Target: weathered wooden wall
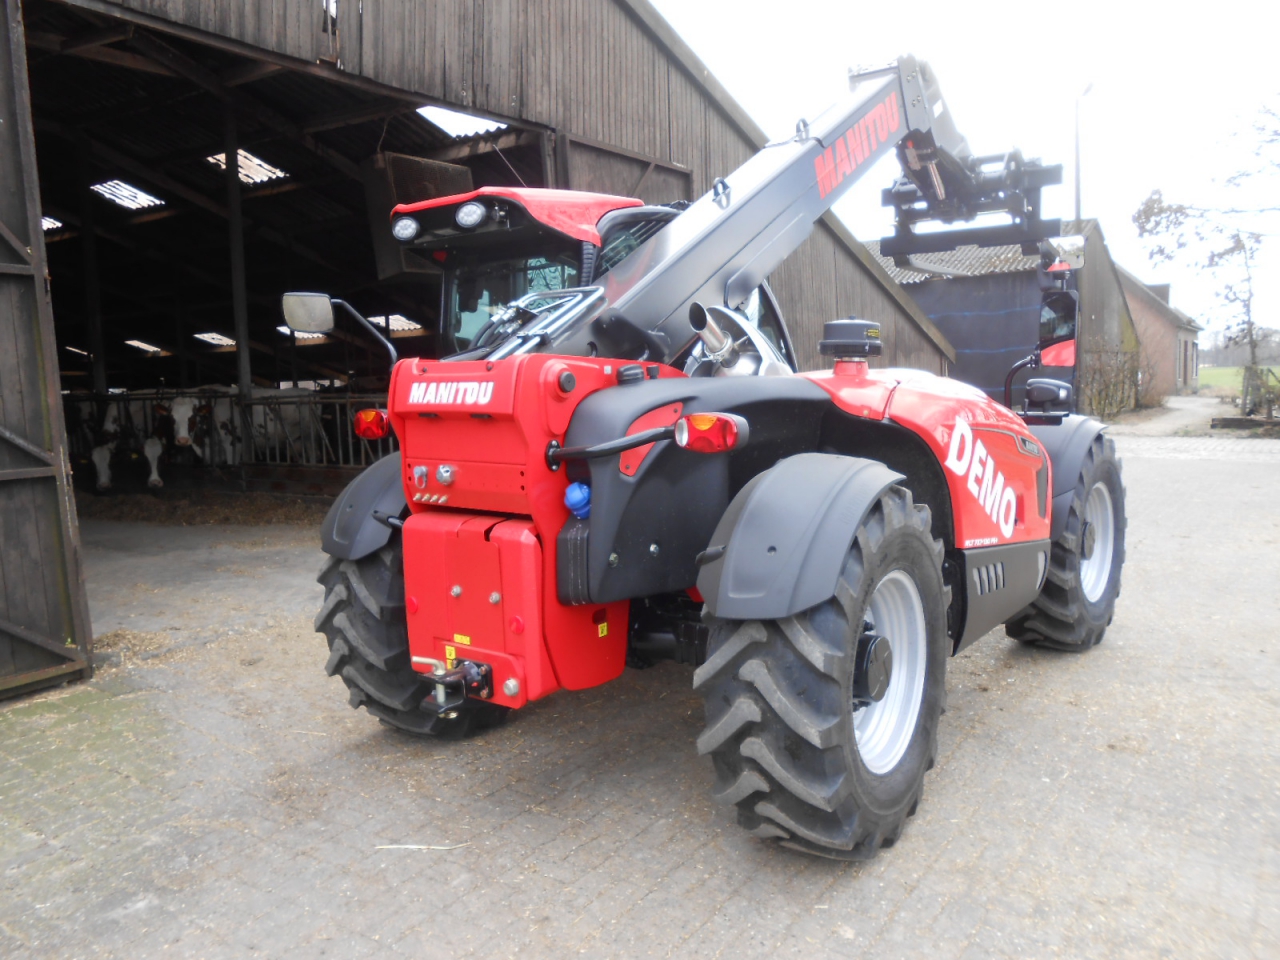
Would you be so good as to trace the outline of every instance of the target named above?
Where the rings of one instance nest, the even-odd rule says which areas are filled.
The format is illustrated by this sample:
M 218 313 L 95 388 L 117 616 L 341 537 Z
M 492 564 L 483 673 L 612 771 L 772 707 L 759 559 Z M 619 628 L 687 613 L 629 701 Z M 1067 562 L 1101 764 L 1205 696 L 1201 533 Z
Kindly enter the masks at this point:
M 70 492 L 51 313 L 47 290 L 22 24 L 18 0 L 0 0 L 0 199 L 0 697 L 88 674 L 89 622 L 79 558 L 76 518 Z
M 750 157 L 764 141 L 763 135 L 645 0 L 338 0 L 336 33 L 327 32 L 324 0 L 64 0 L 103 12 L 130 11 L 215 34 L 272 52 L 312 62 L 335 57 L 342 72 L 481 113 L 537 125 L 686 169 L 694 198 Z M 882 322 L 886 332 L 886 364 L 917 366 L 944 373 L 950 346 L 900 288 L 850 248 L 851 238 L 835 224 L 822 223 L 805 246 L 775 275 L 774 284 L 804 366 L 821 366 L 816 350 L 823 322 L 853 313 Z M 614 191 L 628 188 L 622 175 Z

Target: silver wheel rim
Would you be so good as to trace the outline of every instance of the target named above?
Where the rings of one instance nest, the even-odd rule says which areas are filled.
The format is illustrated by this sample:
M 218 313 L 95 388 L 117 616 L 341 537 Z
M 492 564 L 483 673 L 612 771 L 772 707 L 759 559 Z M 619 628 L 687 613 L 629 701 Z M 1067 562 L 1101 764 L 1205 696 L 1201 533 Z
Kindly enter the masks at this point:
M 874 774 L 886 774 L 897 766 L 906 752 L 915 733 L 922 702 L 926 668 L 927 628 L 919 589 L 909 574 L 899 569 L 889 573 L 877 585 L 868 604 L 866 615 L 875 633 L 888 639 L 892 655 L 892 665 L 889 684 L 883 699 L 854 711 L 853 722 L 858 751 L 864 765 Z
M 1088 558 L 1081 556 L 1080 575 L 1083 592 L 1087 600 L 1095 603 L 1101 599 L 1106 589 L 1111 569 L 1114 550 L 1115 524 L 1112 499 L 1108 489 L 1104 483 L 1097 483 L 1091 489 L 1085 504 L 1084 521 L 1093 530 L 1094 540 L 1092 552 Z

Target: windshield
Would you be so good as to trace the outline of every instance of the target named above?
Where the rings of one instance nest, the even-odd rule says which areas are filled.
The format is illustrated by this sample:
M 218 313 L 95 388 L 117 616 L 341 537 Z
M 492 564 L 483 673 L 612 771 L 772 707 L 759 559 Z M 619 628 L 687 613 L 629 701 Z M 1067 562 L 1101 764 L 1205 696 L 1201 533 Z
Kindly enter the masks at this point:
M 577 261 L 567 255 L 558 258 L 536 257 L 504 259 L 460 268 L 452 283 L 446 306 L 445 329 L 451 334 L 457 349 L 465 349 L 489 320 L 509 303 L 531 292 L 552 291 L 573 287 L 577 284 L 579 270 Z

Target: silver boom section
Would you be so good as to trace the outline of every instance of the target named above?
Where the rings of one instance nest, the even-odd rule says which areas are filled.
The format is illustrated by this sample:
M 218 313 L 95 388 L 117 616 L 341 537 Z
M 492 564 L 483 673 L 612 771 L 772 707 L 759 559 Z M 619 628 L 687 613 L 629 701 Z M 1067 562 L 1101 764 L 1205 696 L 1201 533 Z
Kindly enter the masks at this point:
M 927 66 L 905 56 L 886 68 L 850 76 L 850 92 L 810 123 L 801 121 L 793 138 L 767 145 L 611 270 L 601 281 L 602 297 L 580 296 L 571 310 L 557 309 L 554 322 L 536 322 L 538 336 L 518 336 L 502 344 L 491 357 L 538 351 L 585 356 L 606 348 L 591 321 L 609 307 L 655 338 L 666 355 L 649 359 L 671 361 L 696 337 L 687 316 L 693 301 L 736 307 L 808 237 L 816 222 L 872 165 L 913 131 L 930 132 L 936 144 L 959 158 L 968 158 L 968 146 L 956 130 Z

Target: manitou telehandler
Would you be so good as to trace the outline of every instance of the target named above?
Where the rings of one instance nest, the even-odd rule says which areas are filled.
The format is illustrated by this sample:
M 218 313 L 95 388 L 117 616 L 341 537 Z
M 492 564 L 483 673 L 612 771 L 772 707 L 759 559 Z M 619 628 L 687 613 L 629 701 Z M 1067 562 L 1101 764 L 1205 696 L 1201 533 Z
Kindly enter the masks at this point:
M 690 665 L 707 714 L 696 748 L 714 760 L 716 794 L 754 835 L 826 857 L 861 859 L 894 842 L 917 804 L 936 749 L 947 659 L 998 625 L 1020 641 L 1079 652 L 1099 643 L 1113 615 L 1124 555 L 1124 490 L 1113 446 L 1097 421 L 1071 413 L 1071 387 L 1053 380 L 1029 380 L 1018 411 L 963 383 L 914 370 L 868 368 L 882 351 L 878 324 L 853 318 L 827 322 L 820 348 L 833 370 L 801 373 L 765 278 L 808 236 L 815 222 L 878 157 L 895 150 L 905 176 L 891 190 L 900 228 L 882 249 L 896 256 L 973 242 L 1045 249 L 1041 341 L 1020 368 L 1075 337 L 1075 295 L 1066 279 L 1078 263 L 1046 242 L 1060 227 L 1039 217 L 1039 188 L 1060 181 L 1061 170 L 1010 156 L 976 158 L 956 130 L 928 66 L 906 56 L 887 68 L 851 75 L 847 98 L 784 141 L 771 143 L 693 204 L 648 207 L 633 199 L 561 191 L 494 187 L 395 207 L 389 228 L 398 240 L 432 252 L 448 269 L 442 331 L 456 355 L 395 362 L 386 410 L 362 410 L 355 426 L 364 437 L 396 432 L 401 451 L 368 468 L 337 500 L 323 527 L 325 602 L 315 621 L 329 642 L 328 673 L 344 679 L 353 705 L 404 731 L 464 735 L 548 694 L 606 684 L 632 662 L 670 658 Z M 323 294 L 288 294 L 283 311 L 295 330 L 331 330 L 336 303 Z M 929 219 L 956 222 L 998 210 L 1010 215 L 1006 227 L 917 234 L 911 224 Z

